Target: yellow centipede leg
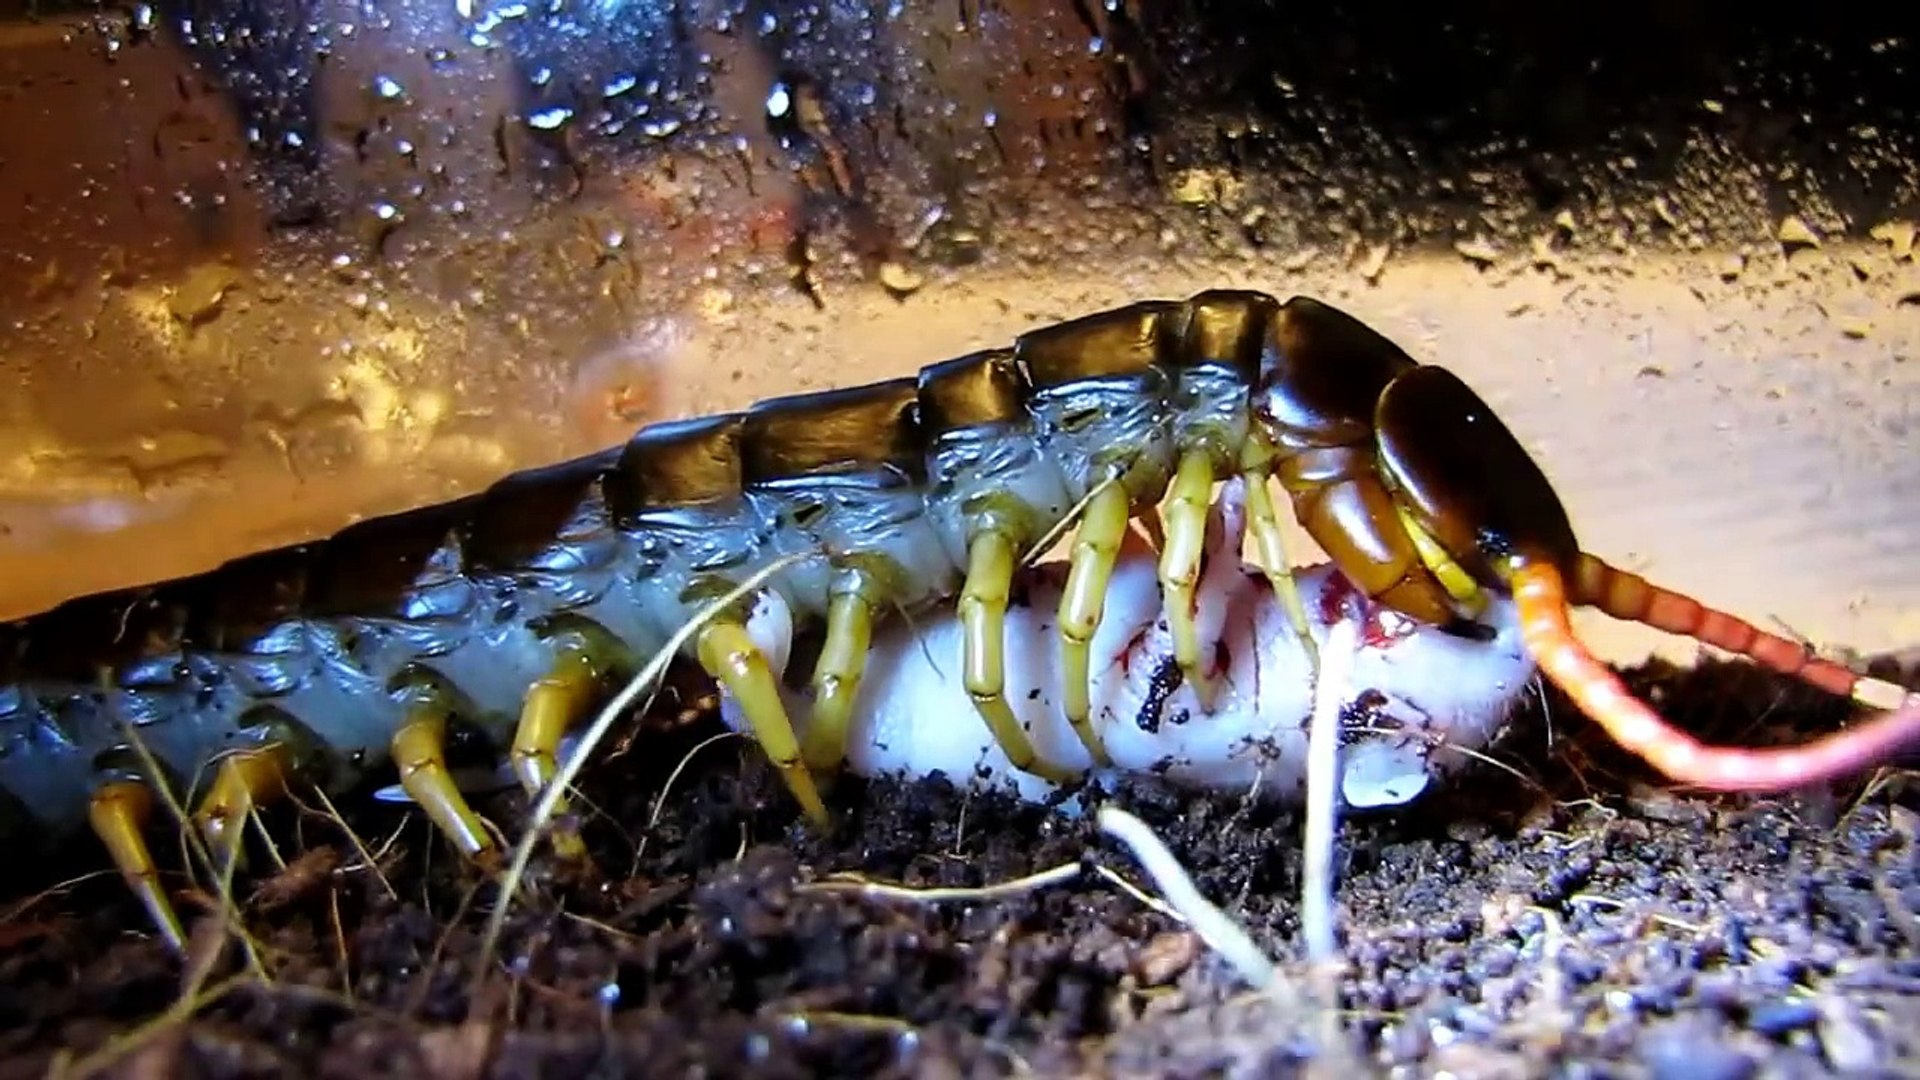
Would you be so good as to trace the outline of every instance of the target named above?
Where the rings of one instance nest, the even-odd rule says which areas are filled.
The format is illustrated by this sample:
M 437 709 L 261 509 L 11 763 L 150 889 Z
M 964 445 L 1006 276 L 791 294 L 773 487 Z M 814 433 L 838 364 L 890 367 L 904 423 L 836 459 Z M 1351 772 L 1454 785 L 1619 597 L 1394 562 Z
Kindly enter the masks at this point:
M 1013 767 L 1057 783 L 1073 778 L 1072 772 L 1040 759 L 1004 697 L 1004 626 L 1016 556 L 1015 544 L 1006 534 L 994 529 L 979 532 L 969 545 L 969 569 L 957 608 L 963 629 L 963 662 L 964 684 L 983 720 Z
M 1203 448 L 1184 452 L 1169 494 L 1169 503 L 1165 511 L 1166 533 L 1159 565 L 1159 576 L 1175 659 L 1202 707 L 1211 708 L 1217 685 L 1203 667 L 1195 616 L 1195 594 L 1206 541 L 1206 526 L 1214 479 L 1211 455 Z
M 1107 483 L 1090 497 L 1076 536 L 1068 577 L 1059 610 L 1063 663 L 1063 696 L 1067 718 L 1098 766 L 1110 765 L 1110 759 L 1090 721 L 1090 644 L 1104 611 L 1105 596 L 1122 541 L 1127 532 L 1131 510 L 1128 492 L 1120 483 Z
M 1297 638 L 1303 645 L 1312 669 L 1318 671 L 1317 644 L 1310 631 L 1306 613 L 1293 573 L 1291 558 L 1287 550 L 1283 531 L 1268 484 L 1269 474 L 1264 470 L 1250 470 L 1245 473 L 1247 511 L 1251 530 L 1266 574 Z
M 532 684 L 525 696 L 510 755 L 511 769 L 530 798 L 538 798 L 558 772 L 557 751 L 565 735 L 590 707 L 599 677 L 585 652 L 576 648 L 561 648 L 548 674 Z M 556 854 L 565 859 L 582 859 L 587 854 L 578 834 L 565 829 L 555 831 L 550 838 Z M 555 803 L 555 817 L 565 812 L 565 797 Z
M 1487 596 L 1470 575 L 1435 538 L 1419 525 L 1403 506 L 1398 509 L 1400 519 L 1422 562 L 1454 600 L 1469 612 L 1476 614 L 1485 608 Z
M 160 886 L 157 871 L 143 833 L 152 816 L 154 801 L 153 793 L 145 784 L 132 780 L 119 780 L 103 784 L 92 795 L 89 806 L 89 822 L 129 887 L 141 901 L 169 946 L 177 952 L 184 952 L 185 940 L 181 924 L 171 903 Z
M 391 749 L 403 788 L 463 855 L 485 865 L 497 858 L 497 846 L 454 782 L 445 760 L 446 714 L 434 706 L 415 707 L 391 740 Z
M 254 806 L 278 800 L 287 792 L 287 772 L 291 765 L 291 756 L 284 745 L 275 743 L 263 747 L 234 752 L 220 759 L 211 785 L 193 813 L 194 824 L 206 839 L 209 850 L 217 854 L 231 849 L 230 829 L 242 827 Z
M 830 599 L 824 641 L 813 678 L 815 704 L 804 742 L 804 759 L 808 769 L 825 772 L 837 771 L 844 758 L 852 711 L 870 649 L 873 605 L 868 596 L 869 579 L 858 571 L 846 573 L 844 586 L 838 583 Z
M 830 828 L 830 819 L 810 773 L 802 761 L 797 738 L 779 694 L 778 685 L 767 662 L 751 640 L 744 626 L 735 621 L 712 621 L 697 638 L 697 653 L 702 667 L 729 690 L 737 700 L 757 740 L 779 770 L 787 786 L 810 819 L 821 829 Z

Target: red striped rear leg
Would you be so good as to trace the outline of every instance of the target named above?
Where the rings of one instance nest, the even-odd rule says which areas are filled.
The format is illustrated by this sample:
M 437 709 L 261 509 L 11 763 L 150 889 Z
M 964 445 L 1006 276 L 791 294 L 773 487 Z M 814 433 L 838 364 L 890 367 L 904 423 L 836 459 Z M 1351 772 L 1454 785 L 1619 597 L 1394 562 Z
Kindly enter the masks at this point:
M 1577 561 L 1575 591 L 1571 598 L 1559 570 L 1548 560 L 1516 559 L 1511 583 L 1521 616 L 1524 640 L 1545 674 L 1619 743 L 1677 782 L 1720 791 L 1779 791 L 1830 780 L 1878 765 L 1906 746 L 1920 745 L 1920 695 L 1910 695 L 1893 684 L 1859 675 L 1844 667 L 1809 655 L 1804 647 L 1604 563 L 1583 553 Z M 1621 618 L 1689 636 L 1884 711 L 1866 722 L 1801 745 L 1770 748 L 1723 747 L 1702 743 L 1671 725 L 1639 699 L 1573 635 L 1568 614 L 1570 599 Z

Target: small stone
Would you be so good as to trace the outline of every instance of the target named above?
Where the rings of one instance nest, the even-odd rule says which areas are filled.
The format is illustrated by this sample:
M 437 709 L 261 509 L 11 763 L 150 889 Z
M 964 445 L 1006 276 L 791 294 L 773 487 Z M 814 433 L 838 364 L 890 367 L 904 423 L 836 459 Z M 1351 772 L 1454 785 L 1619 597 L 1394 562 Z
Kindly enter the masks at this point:
M 1889 221 L 1875 226 L 1868 232 L 1871 238 L 1888 244 L 1892 258 L 1897 261 L 1905 261 L 1913 258 L 1916 235 L 1916 224 L 1908 221 Z
M 1191 967 L 1199 955 L 1200 939 L 1192 931 L 1180 930 L 1159 933 L 1144 946 L 1134 960 L 1134 973 L 1142 986 L 1155 987 L 1170 983 Z
M 1498 249 L 1488 238 L 1477 236 L 1470 240 L 1457 241 L 1454 245 L 1456 252 L 1465 258 L 1484 267 L 1497 262 L 1501 254 Z
M 1723 1042 L 1719 1032 L 1705 1024 L 1677 1022 L 1662 1027 L 1644 1038 L 1644 1062 L 1653 1080 L 1747 1080 L 1757 1073 L 1757 1065 L 1749 1055 Z
M 1884 1064 L 1875 1038 L 1858 1004 L 1836 995 L 1828 995 L 1821 998 L 1816 1007 L 1819 1014 L 1818 1033 L 1829 1064 L 1840 1074 L 1865 1074 Z
M 1362 278 L 1370 284 L 1377 284 L 1391 253 L 1391 245 L 1384 243 L 1372 245 L 1358 268 Z
M 1804 1001 L 1783 1001 L 1760 1006 L 1752 1011 L 1747 1022 L 1752 1030 L 1770 1037 L 1777 1038 L 1798 1030 L 1812 1026 L 1819 1018 L 1819 1012 L 1812 1003 Z
M 893 261 L 887 261 L 880 266 L 878 275 L 883 286 L 895 294 L 902 295 L 912 294 L 924 285 L 924 277 L 910 268 Z
M 1777 233 L 1777 240 L 1789 250 L 1807 247 L 1819 248 L 1822 242 L 1820 237 L 1799 215 L 1788 215 L 1782 220 Z

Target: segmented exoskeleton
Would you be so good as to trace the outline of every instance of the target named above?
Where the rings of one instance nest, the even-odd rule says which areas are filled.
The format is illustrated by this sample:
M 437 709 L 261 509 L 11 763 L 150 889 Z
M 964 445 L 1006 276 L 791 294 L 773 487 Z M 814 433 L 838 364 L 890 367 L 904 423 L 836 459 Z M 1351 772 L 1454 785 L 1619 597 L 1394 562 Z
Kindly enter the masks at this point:
M 19 815 L 58 830 L 85 815 L 171 941 L 181 937 L 142 835 L 154 797 L 132 737 L 198 797 L 193 817 L 211 839 L 291 783 L 337 787 L 390 759 L 409 793 L 464 854 L 487 863 L 499 849 L 449 775 L 444 744 L 455 723 L 507 744 L 513 771 L 531 792 L 554 777 L 559 740 L 637 660 L 755 571 L 796 552 L 805 557 L 770 581 L 794 615 L 825 626 L 803 746 L 739 601 L 703 626 L 688 651 L 728 691 L 806 814 L 829 821 L 813 777 L 838 767 L 875 619 L 957 598 L 965 688 L 1012 765 L 1054 780 L 1069 772 L 1038 755 L 1005 700 L 1003 652 L 1007 594 L 1022 552 L 1071 525 L 1076 532 L 1059 610 L 1064 714 L 1096 764 L 1107 760 L 1088 716 L 1088 649 L 1128 521 L 1166 504 L 1159 576 L 1181 676 L 1205 702 L 1215 664 L 1194 633 L 1193 600 L 1215 481 L 1244 476 L 1250 528 L 1270 569 L 1289 566 L 1267 480 L 1277 475 L 1301 522 L 1345 574 L 1384 605 L 1429 624 L 1473 616 L 1490 590 L 1513 591 L 1539 664 L 1626 744 L 1678 779 L 1721 787 L 1782 786 L 1860 766 L 1920 726 L 1914 708 L 1809 747 L 1769 752 L 1711 750 L 1668 730 L 1575 642 L 1564 618 L 1569 601 L 1692 635 L 1871 703 L 1895 704 L 1902 694 L 1582 554 L 1552 487 L 1510 433 L 1465 385 L 1324 303 L 1214 290 L 1182 302 L 1148 301 L 1029 332 L 1012 345 L 934 364 L 907 378 L 763 402 L 741 413 L 661 424 L 600 455 L 513 476 L 471 498 L 357 525 L 324 542 L 244 558 L 199 578 L 75 601 L 12 629 L 0 647 L 0 784 Z M 1286 572 L 1269 571 L 1299 634 L 1306 625 Z

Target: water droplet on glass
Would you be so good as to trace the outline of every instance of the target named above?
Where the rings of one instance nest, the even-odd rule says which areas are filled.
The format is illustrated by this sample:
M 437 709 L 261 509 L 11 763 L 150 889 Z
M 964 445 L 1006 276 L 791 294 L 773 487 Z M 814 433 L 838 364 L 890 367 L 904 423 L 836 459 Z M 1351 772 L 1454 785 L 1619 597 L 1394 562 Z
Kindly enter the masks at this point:
M 224 264 L 213 263 L 199 265 L 172 293 L 169 299 L 169 311 L 179 322 L 196 325 L 210 321 L 219 314 L 227 294 L 240 280 L 239 272 Z
M 634 88 L 638 82 L 637 76 L 629 74 L 618 77 L 606 84 L 602 91 L 604 96 L 608 98 L 614 98 L 626 93 Z
M 896 295 L 903 296 L 916 291 L 924 284 L 924 278 L 905 265 L 889 260 L 881 265 L 878 275 L 883 286 Z
M 784 83 L 775 83 L 766 100 L 766 114 L 772 118 L 784 118 L 789 114 L 792 104 L 790 92 Z
M 541 66 L 532 73 L 529 80 L 534 87 L 545 87 L 551 82 L 553 73 L 551 68 L 547 66 Z
M 155 12 L 151 4 L 145 3 L 137 3 L 132 10 L 131 26 L 135 31 L 143 33 L 150 32 L 153 28 L 155 21 Z
M 373 79 L 373 88 L 377 96 L 384 100 L 395 100 L 401 98 L 405 92 L 401 84 L 390 76 L 378 75 Z
M 557 130 L 573 117 L 573 109 L 563 106 L 553 106 L 533 113 L 528 118 L 529 125 L 540 130 Z

